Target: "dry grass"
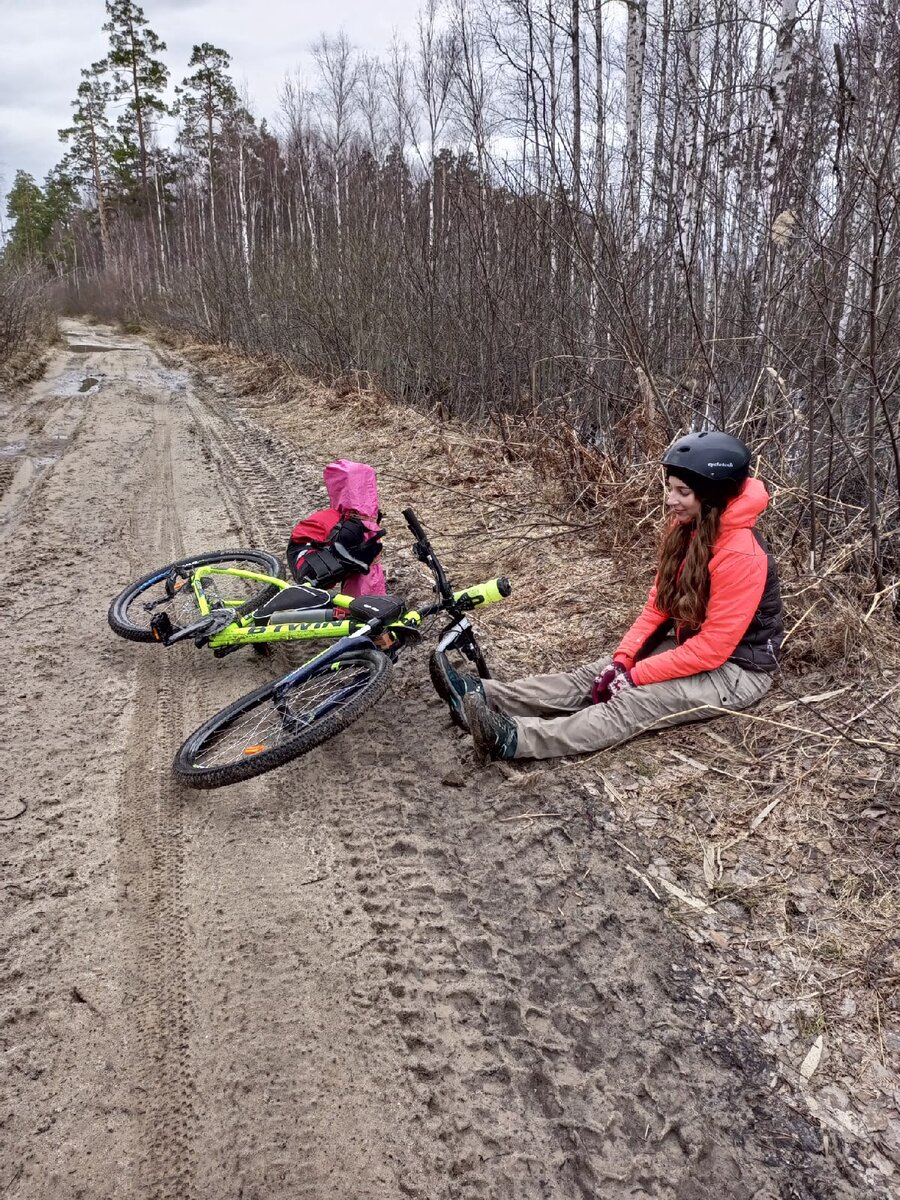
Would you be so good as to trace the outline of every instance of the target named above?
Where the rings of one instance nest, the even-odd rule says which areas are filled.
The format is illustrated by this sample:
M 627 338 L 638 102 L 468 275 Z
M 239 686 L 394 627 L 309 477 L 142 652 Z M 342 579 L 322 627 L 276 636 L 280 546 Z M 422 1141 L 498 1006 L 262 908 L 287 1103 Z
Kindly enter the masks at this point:
M 849 571 L 850 552 L 812 579 L 790 553 L 781 558 L 788 627 L 785 668 L 769 697 L 753 712 L 643 738 L 603 755 L 529 769 L 569 781 L 574 795 L 609 806 L 624 829 L 629 868 L 678 915 L 701 947 L 709 980 L 768 1041 L 783 1071 L 804 1087 L 811 1106 L 843 1133 L 860 1137 L 870 1161 L 887 1173 L 900 1166 L 900 869 L 900 633 L 889 592 L 876 597 Z M 442 423 L 348 380 L 336 391 L 300 378 L 280 364 L 254 362 L 213 347 L 185 347 L 188 356 L 227 376 L 250 410 L 315 461 L 350 455 L 376 466 L 390 531 L 387 564 L 391 586 L 415 594 L 425 580 L 399 550 L 406 538 L 398 510 L 412 504 L 459 582 L 505 573 L 515 581 L 512 598 L 480 618 L 489 652 L 501 675 L 511 676 L 574 663 L 612 648 L 635 614 L 651 576 L 657 523 L 662 514 L 658 469 L 648 462 L 625 471 L 581 446 L 560 422 L 482 429 Z M 778 492 L 768 524 L 776 545 L 791 525 L 789 498 Z M 822 1045 L 822 1058 L 808 1083 L 798 1072 L 811 1047 Z
M 0 364 L 0 398 L 41 378 L 47 366 L 48 348 L 52 338 L 36 339 L 18 347 L 16 351 Z
M 39 273 L 0 262 L 0 396 L 41 377 L 45 368 L 47 349 L 58 333 L 57 322 L 51 306 L 45 283 Z
M 0 359 L 0 396 L 7 395 L 42 377 L 47 365 L 49 347 L 56 338 L 58 333 L 55 320 L 48 315 L 30 325 L 24 337 Z

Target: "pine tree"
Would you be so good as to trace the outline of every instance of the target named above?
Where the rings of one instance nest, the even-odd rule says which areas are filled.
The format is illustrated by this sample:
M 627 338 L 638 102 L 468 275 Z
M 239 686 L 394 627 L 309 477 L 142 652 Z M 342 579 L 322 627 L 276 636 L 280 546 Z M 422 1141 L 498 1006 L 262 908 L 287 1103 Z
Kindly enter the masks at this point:
M 211 225 L 215 226 L 215 193 L 214 164 L 216 156 L 216 137 L 227 124 L 233 122 L 238 103 L 238 94 L 227 71 L 232 57 L 225 51 L 205 42 L 194 46 L 188 66 L 195 69 L 176 90 L 179 97 L 174 110 L 182 123 L 180 142 L 185 149 L 205 159 Z
M 57 267 L 70 266 L 74 249 L 71 234 L 71 220 L 79 201 L 77 186 L 62 163 L 49 171 L 44 184 L 44 212 L 43 241 L 44 255 L 48 263 Z
M 42 257 L 44 249 L 46 221 L 45 198 L 43 191 L 31 175 L 22 170 L 18 170 L 7 198 L 7 215 L 16 222 L 5 252 L 10 260 L 18 262 L 32 262 Z
M 107 111 L 111 99 L 112 85 L 106 77 L 107 64 L 103 59 L 81 72 L 83 78 L 78 90 L 78 98 L 72 103 L 75 110 L 72 126 L 58 131 L 61 141 L 70 143 L 70 148 L 60 168 L 74 183 L 93 187 L 100 227 L 101 249 L 105 261 L 108 249 L 107 189 L 115 152 L 114 135 L 108 120 Z
M 119 120 L 119 131 L 123 147 L 135 146 L 143 202 L 146 210 L 151 211 L 148 172 L 153 118 L 168 111 L 162 96 L 170 73 L 158 56 L 167 47 L 149 26 L 141 7 L 130 0 L 107 0 L 106 9 L 109 19 L 102 27 L 110 35 L 110 52 L 107 61 L 113 76 L 113 98 L 118 99 L 129 98 L 125 112 Z

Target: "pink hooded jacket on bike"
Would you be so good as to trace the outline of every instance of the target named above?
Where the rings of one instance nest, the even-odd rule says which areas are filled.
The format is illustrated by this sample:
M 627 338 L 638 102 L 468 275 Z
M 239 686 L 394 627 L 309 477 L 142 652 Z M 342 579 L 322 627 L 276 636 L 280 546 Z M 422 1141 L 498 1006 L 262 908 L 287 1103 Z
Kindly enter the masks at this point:
M 332 507 L 342 516 L 353 511 L 360 516 L 366 529 L 373 534 L 379 530 L 378 519 L 380 510 L 376 473 L 370 465 L 342 459 L 328 464 L 323 471 L 324 481 Z M 386 591 L 385 577 L 380 562 L 374 562 L 368 574 L 349 576 L 341 586 L 341 591 L 345 594 L 355 596 L 370 594 L 383 595 Z

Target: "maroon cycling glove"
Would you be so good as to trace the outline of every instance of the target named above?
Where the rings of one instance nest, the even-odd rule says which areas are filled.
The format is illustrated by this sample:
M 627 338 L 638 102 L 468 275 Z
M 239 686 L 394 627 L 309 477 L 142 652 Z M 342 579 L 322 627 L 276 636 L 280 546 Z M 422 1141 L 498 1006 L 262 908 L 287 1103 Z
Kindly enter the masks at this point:
M 622 668 L 609 685 L 609 699 L 612 700 L 623 692 L 635 686 L 630 670 Z
M 592 687 L 591 698 L 594 704 L 608 702 L 623 691 L 634 686 L 630 672 L 620 662 L 613 662 L 600 673 L 595 679 Z

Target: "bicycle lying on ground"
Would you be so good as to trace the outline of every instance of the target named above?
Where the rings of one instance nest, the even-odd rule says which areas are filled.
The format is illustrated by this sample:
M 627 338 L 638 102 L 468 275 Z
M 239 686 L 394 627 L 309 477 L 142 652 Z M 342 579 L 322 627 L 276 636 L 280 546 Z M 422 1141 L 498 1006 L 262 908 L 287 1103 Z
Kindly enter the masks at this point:
M 441 634 L 435 652 L 459 651 L 486 678 L 489 671 L 468 615 L 479 606 L 510 595 L 509 580 L 500 577 L 455 592 L 415 513 L 408 508 L 402 513 L 414 537 L 413 554 L 432 571 L 438 599 L 412 609 L 396 596 L 349 596 L 284 581 L 282 564 L 275 556 L 260 550 L 218 551 L 183 559 L 156 570 L 129 585 L 113 600 L 108 613 L 112 631 L 132 641 L 155 641 L 167 646 L 189 640 L 221 657 L 240 648 L 316 638 L 337 639 L 335 643 L 299 667 L 231 703 L 192 733 L 178 750 L 173 767 L 176 777 L 192 787 L 213 788 L 257 776 L 313 749 L 351 724 L 385 694 L 394 662 L 405 646 L 419 638 L 424 620 L 444 612 L 451 620 Z

